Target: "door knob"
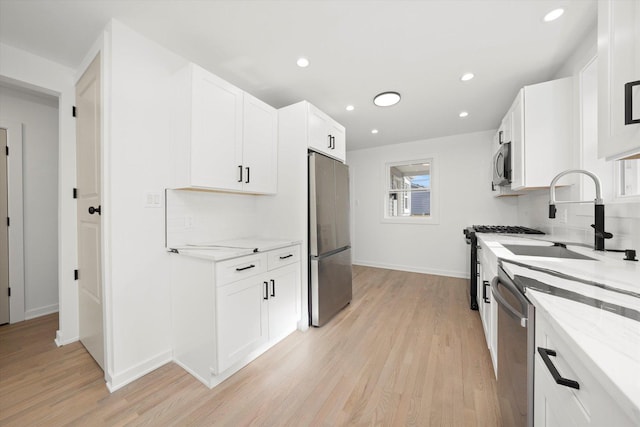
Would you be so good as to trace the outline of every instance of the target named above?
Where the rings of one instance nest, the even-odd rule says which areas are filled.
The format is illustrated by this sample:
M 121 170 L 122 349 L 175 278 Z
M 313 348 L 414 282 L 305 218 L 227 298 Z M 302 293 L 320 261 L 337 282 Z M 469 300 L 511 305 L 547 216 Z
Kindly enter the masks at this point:
M 91 205 L 88 209 L 89 214 L 93 215 L 95 213 L 99 213 L 97 214 L 101 215 L 101 206 L 99 206 L 96 208 L 92 206 Z

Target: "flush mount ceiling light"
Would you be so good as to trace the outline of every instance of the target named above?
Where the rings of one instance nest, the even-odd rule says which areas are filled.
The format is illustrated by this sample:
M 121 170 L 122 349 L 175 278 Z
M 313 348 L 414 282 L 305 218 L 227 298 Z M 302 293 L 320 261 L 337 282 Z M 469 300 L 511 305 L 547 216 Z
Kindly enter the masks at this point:
M 459 113 L 459 117 L 462 118 L 464 118 L 468 116 L 470 114 L 466 111 L 463 111 Z
M 304 68 L 308 66 L 309 65 L 309 61 L 307 58 L 301 57 L 299 58 L 298 58 L 297 62 L 296 62 L 299 67 Z
M 546 14 L 543 18 L 544 22 L 549 22 L 553 21 L 557 19 L 564 14 L 564 9 L 560 8 L 551 11 Z
M 464 74 L 460 77 L 460 80 L 464 82 L 467 81 L 468 81 L 474 78 L 474 74 L 469 72 Z
M 391 106 L 396 104 L 400 101 L 401 97 L 399 93 L 390 91 L 388 92 L 384 92 L 379 94 L 375 96 L 373 101 L 375 105 L 383 107 Z
M 373 134 L 377 134 L 378 132 L 378 130 L 376 129 L 372 129 L 371 132 Z
M 352 105 L 347 105 L 346 108 L 347 111 L 352 111 L 354 110 L 354 106 Z

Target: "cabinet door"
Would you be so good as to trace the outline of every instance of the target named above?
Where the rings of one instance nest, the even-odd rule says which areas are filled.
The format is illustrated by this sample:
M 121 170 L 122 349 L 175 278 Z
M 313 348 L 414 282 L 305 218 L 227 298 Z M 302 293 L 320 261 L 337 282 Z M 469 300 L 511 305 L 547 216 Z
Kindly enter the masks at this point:
M 218 295 L 216 307 L 217 311 L 217 322 L 218 368 L 216 374 L 221 373 L 244 358 L 267 342 L 268 338 L 268 299 L 266 285 L 262 276 L 247 279 L 217 288 Z
M 598 151 L 599 157 L 605 157 L 607 160 L 621 158 L 640 153 L 640 123 L 625 124 L 625 84 L 640 80 L 640 0 L 600 0 L 598 6 L 598 129 L 599 136 Z M 631 92 L 633 119 L 640 119 L 640 85 L 636 85 Z
M 312 105 L 309 104 L 308 121 L 308 146 L 316 151 L 328 154 L 330 153 L 332 145 L 331 137 L 328 126 L 328 117 L 322 112 Z
M 239 170 L 238 166 L 242 164 L 242 124 L 243 94 L 241 90 L 199 67 L 193 66 L 191 95 L 192 101 L 190 164 L 191 185 L 196 187 L 215 188 L 238 190 L 242 189 L 242 184 L 239 180 Z
M 242 165 L 244 169 L 243 176 L 243 190 L 255 193 L 268 193 L 275 194 L 277 189 L 277 110 L 265 103 L 250 95 L 245 93 L 244 98 L 243 157 Z
M 269 341 L 278 341 L 295 330 L 297 326 L 297 321 L 299 317 L 298 290 L 300 287 L 300 269 L 299 264 L 293 264 L 288 266 L 279 268 L 270 272 L 269 291 Z
M 332 136 L 333 140 L 331 155 L 336 158 L 342 161 L 346 161 L 346 135 L 345 128 L 332 120 L 330 124 L 329 130 L 329 134 Z

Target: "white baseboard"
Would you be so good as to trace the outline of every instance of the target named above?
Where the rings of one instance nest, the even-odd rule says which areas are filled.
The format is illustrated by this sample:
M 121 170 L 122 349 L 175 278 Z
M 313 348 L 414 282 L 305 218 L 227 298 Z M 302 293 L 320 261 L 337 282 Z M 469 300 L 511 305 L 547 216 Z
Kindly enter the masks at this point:
M 25 310 L 25 320 L 28 320 L 46 315 L 57 312 L 59 311 L 59 307 L 57 303 L 51 305 L 33 309 Z
M 58 331 L 57 329 L 56 334 L 55 342 L 58 347 L 70 344 L 79 340 L 79 337 L 77 336 L 70 338 L 64 338 L 62 333 L 59 329 Z
M 110 392 L 113 392 L 154 370 L 172 361 L 172 350 L 168 350 L 120 373 L 107 375 L 106 378 L 106 385 Z
M 380 268 L 402 271 L 426 274 L 459 278 L 465 279 L 469 279 L 469 272 L 464 272 L 434 269 L 411 266 L 383 263 L 360 260 L 354 260 L 351 264 L 369 267 Z

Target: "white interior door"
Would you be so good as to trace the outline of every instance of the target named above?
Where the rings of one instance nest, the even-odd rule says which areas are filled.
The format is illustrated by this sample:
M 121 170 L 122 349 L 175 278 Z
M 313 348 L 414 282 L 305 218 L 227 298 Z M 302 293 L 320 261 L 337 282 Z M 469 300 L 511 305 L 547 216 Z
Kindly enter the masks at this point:
M 101 135 L 100 56 L 97 56 L 76 85 L 77 179 L 77 200 L 79 307 L 79 339 L 103 370 L 104 368 L 103 307 L 101 260 Z
M 0 324 L 9 323 L 9 297 L 8 293 L 9 285 L 9 255 L 8 226 L 6 218 L 8 218 L 8 179 L 7 156 L 5 155 L 7 144 L 7 133 L 6 129 L 0 128 L 0 158 L 0 254 Z

